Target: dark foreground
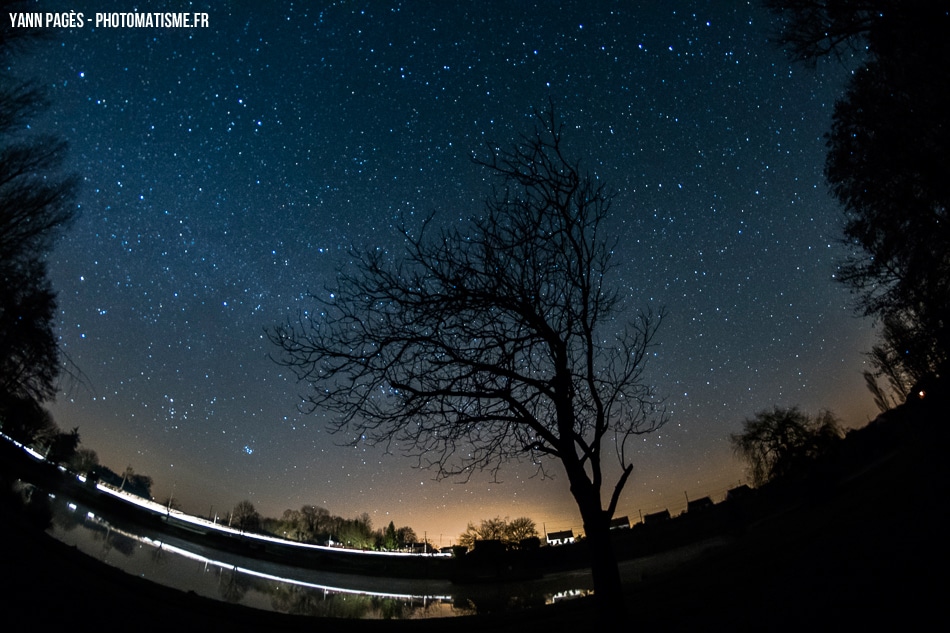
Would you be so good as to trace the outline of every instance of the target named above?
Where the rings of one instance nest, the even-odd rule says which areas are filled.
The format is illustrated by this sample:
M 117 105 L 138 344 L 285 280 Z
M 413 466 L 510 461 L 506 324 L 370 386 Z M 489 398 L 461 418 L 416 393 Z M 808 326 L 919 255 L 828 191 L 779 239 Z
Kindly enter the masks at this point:
M 948 556 L 946 512 L 948 493 L 947 421 L 938 416 L 925 425 L 909 425 L 896 449 L 832 488 L 796 501 L 783 510 L 760 519 L 736 535 L 735 544 L 714 551 L 670 573 L 625 586 L 628 621 L 619 624 L 618 630 L 661 631 L 724 630 L 754 631 L 879 630 L 895 627 L 905 631 L 926 630 L 945 619 L 944 605 Z M 11 632 L 32 630 L 117 631 L 217 630 L 224 631 L 447 631 L 589 631 L 596 615 L 594 602 L 587 599 L 510 614 L 413 621 L 332 620 L 276 614 L 233 605 L 169 589 L 109 568 L 32 529 L 24 518 L 4 507 L 0 528 L 0 629 Z

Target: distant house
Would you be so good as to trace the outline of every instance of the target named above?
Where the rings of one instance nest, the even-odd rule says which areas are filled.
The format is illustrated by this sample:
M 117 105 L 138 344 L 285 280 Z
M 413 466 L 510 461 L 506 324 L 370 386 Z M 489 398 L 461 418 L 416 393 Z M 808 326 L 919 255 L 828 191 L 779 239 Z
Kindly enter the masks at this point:
M 745 498 L 753 494 L 753 489 L 745 484 L 741 485 L 728 490 L 725 497 L 726 501 L 733 501 Z
M 713 507 L 714 505 L 710 497 L 706 496 L 695 500 L 688 501 L 687 509 L 687 513 L 699 512 L 707 510 Z
M 622 516 L 624 517 L 615 518 L 611 520 L 609 527 L 610 530 L 621 529 L 630 529 L 630 522 L 628 516 Z
M 548 545 L 561 545 L 575 542 L 575 538 L 571 529 L 566 531 L 562 531 L 549 533 L 546 537 Z
M 643 516 L 644 524 L 650 525 L 648 524 L 658 523 L 664 521 L 670 520 L 671 516 L 669 511 L 670 510 L 666 509 L 660 512 L 650 513 Z

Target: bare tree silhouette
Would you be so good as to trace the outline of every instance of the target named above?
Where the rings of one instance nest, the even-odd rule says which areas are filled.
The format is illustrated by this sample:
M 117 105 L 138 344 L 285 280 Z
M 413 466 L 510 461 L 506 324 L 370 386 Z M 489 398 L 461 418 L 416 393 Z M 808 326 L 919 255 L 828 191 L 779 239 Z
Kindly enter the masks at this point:
M 306 395 L 311 408 L 338 413 L 333 428 L 354 433 L 355 439 L 400 449 L 443 477 L 467 477 L 480 468 L 494 473 L 508 460 L 531 460 L 543 474 L 546 457 L 560 461 L 581 514 L 590 552 L 596 595 L 615 610 L 621 609 L 621 584 L 608 533 L 610 520 L 632 469 L 627 441 L 634 435 L 654 430 L 666 420 L 661 400 L 644 380 L 644 368 L 664 311 L 639 311 L 630 319 L 617 288 L 610 283 L 616 239 L 605 226 L 613 197 L 604 184 L 566 157 L 560 126 L 552 109 L 537 113 L 534 133 L 508 151 L 494 151 L 482 162 L 502 183 L 469 226 L 437 229 L 431 216 L 417 233 L 403 227 L 406 253 L 397 259 L 378 249 L 352 252 L 356 267 L 340 274 L 338 287 L 319 301 L 319 308 L 268 332 L 280 352 L 276 359 L 312 387 Z M 619 479 L 605 490 L 604 463 L 613 457 L 621 464 Z

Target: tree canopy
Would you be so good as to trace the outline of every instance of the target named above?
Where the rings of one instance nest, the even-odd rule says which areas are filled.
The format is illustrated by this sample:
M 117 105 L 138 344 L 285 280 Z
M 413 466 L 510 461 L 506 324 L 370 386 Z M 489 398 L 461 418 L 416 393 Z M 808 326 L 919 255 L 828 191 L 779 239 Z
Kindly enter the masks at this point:
M 857 292 L 859 311 L 876 318 L 881 327 L 880 342 L 869 355 L 878 375 L 903 398 L 914 383 L 934 373 L 946 374 L 950 350 L 950 182 L 950 77 L 945 69 L 950 65 L 950 12 L 946 3 L 914 0 L 770 0 L 766 3 L 785 20 L 778 39 L 794 58 L 810 63 L 825 55 L 856 51 L 859 62 L 844 95 L 835 106 L 825 173 L 833 194 L 845 209 L 844 238 L 854 253 L 840 270 L 839 279 Z
M 497 517 L 492 519 L 484 519 L 477 525 L 469 523 L 465 531 L 459 536 L 458 545 L 473 549 L 477 540 L 498 540 L 510 547 L 517 547 L 526 539 L 538 536 L 537 527 L 533 520 L 527 517 L 520 517 L 510 520 Z
M 616 236 L 605 226 L 613 197 L 601 181 L 580 171 L 579 164 L 567 158 L 561 127 L 552 111 L 537 112 L 535 132 L 508 151 L 494 150 L 482 162 L 499 180 L 483 211 L 468 222 L 439 228 L 431 216 L 417 229 L 402 227 L 405 251 L 399 258 L 379 248 L 352 250 L 353 266 L 340 271 L 337 285 L 315 299 L 319 307 L 268 333 L 280 352 L 277 359 L 311 387 L 304 396 L 312 408 L 338 414 L 332 427 L 350 432 L 357 442 L 373 442 L 404 451 L 441 476 L 467 477 L 478 468 L 496 472 L 508 460 L 529 460 L 544 473 L 545 458 L 557 458 L 566 474 L 591 546 L 595 590 L 605 600 L 619 599 L 619 577 L 609 544 L 609 522 L 631 471 L 629 437 L 655 429 L 665 420 L 660 400 L 644 379 L 645 365 L 664 312 L 628 311 L 611 279 Z M 603 497 L 605 460 L 619 461 L 620 475 Z
M 55 239 L 76 214 L 75 198 L 77 178 L 60 174 L 66 144 L 58 138 L 34 133 L 30 128 L 31 121 L 47 107 L 45 90 L 36 83 L 20 79 L 11 73 L 10 58 L 37 37 L 29 30 L 5 29 L 0 45 L 0 409 L 17 399 L 30 398 L 42 403 L 52 397 L 60 367 L 57 340 L 54 332 L 56 303 L 48 277 L 45 258 Z
M 235 505 L 231 512 L 229 522 L 233 526 L 242 530 L 255 531 L 260 529 L 262 518 L 251 501 L 247 500 L 242 500 Z
M 795 407 L 785 409 L 776 407 L 771 410 L 763 410 L 743 422 L 742 433 L 730 434 L 730 441 L 736 454 L 747 462 L 749 476 L 754 485 L 759 485 L 804 474 L 811 463 L 825 453 L 841 436 L 840 426 L 834 415 L 826 410 L 812 418 Z

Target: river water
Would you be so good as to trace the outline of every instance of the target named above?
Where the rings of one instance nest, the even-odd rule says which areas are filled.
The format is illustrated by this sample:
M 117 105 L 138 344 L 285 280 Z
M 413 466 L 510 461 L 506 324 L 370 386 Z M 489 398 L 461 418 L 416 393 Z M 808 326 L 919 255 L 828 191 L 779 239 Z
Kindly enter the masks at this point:
M 324 617 L 405 619 L 459 616 L 511 610 L 542 605 L 591 593 L 592 587 L 589 571 L 582 571 L 552 575 L 531 582 L 456 585 L 447 580 L 431 580 L 384 578 L 327 572 L 273 563 L 213 549 L 165 534 L 147 534 L 142 528 L 115 524 L 60 494 L 49 498 L 54 518 L 48 532 L 55 538 L 102 562 L 151 581 L 214 599 L 277 612 Z

